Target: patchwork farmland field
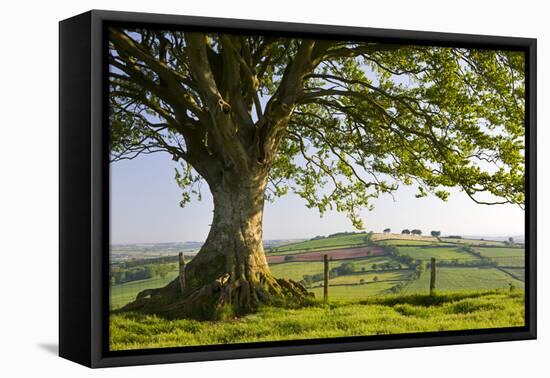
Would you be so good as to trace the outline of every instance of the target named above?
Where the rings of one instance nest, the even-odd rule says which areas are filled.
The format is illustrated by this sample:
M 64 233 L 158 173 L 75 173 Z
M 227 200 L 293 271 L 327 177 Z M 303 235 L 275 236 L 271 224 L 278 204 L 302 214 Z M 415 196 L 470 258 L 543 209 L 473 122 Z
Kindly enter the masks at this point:
M 278 278 L 284 278 L 298 281 L 302 280 L 304 275 L 308 275 L 319 274 L 323 272 L 323 262 L 319 261 L 311 261 L 307 262 L 290 262 L 279 264 L 274 264 L 269 267 L 273 275 Z M 375 256 L 371 257 L 354 259 L 352 261 L 358 272 L 365 270 L 372 270 L 374 266 L 381 266 L 384 264 L 395 263 L 395 260 L 388 256 Z M 339 267 L 347 261 L 330 261 L 329 265 L 331 269 Z
M 393 293 L 409 294 L 414 293 L 426 294 L 429 290 L 429 271 L 425 271 L 419 275 L 414 273 L 420 261 L 428 263 L 432 257 L 443 266 L 437 267 L 436 290 L 444 292 L 460 292 L 466 290 L 505 289 L 510 287 L 523 288 L 524 273 L 524 249 L 516 247 L 508 247 L 496 243 L 479 248 L 479 240 L 442 238 L 443 242 L 438 242 L 436 238 L 389 234 L 375 234 L 366 239 L 367 234 L 352 234 L 322 238 L 279 246 L 266 256 L 274 277 L 289 279 L 303 283 L 318 298 L 322 298 L 323 255 L 329 255 L 329 267 L 332 272 L 329 281 L 329 296 L 330 300 L 349 299 L 358 299 Z M 140 291 L 164 286 L 178 275 L 176 271 L 172 271 L 164 278 L 158 277 L 111 286 L 111 308 L 116 309 L 132 301 Z M 345 263 L 348 270 L 342 269 Z
M 328 255 L 330 260 L 352 259 L 373 256 L 380 256 L 386 253 L 384 249 L 380 247 L 371 246 L 367 247 L 347 248 L 326 250 L 311 252 L 293 254 L 292 257 L 293 261 L 323 261 L 324 255 Z M 290 257 L 288 255 L 282 255 L 268 256 L 267 259 L 268 263 L 281 263 Z

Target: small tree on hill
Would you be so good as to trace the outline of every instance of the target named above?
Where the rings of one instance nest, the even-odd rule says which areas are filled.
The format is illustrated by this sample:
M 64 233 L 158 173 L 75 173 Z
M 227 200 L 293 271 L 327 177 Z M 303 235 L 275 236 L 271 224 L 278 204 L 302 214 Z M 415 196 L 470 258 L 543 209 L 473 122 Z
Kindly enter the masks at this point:
M 389 228 L 387 228 L 382 231 L 385 233 L 390 233 L 391 231 L 391 229 Z
M 401 233 L 402 234 L 407 235 L 411 234 L 410 230 L 408 229 L 403 229 Z
M 431 236 L 434 237 L 439 237 L 441 234 L 441 232 L 439 231 L 431 231 Z
M 422 233 L 423 232 L 419 229 L 414 229 L 410 232 L 414 235 L 416 235 L 420 236 Z

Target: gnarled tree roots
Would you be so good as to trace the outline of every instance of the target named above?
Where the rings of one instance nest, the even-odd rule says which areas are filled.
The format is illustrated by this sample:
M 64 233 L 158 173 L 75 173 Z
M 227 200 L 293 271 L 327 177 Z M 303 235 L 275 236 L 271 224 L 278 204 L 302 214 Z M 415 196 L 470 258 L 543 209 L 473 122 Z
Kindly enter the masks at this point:
M 189 318 L 209 320 L 220 320 L 253 312 L 261 305 L 288 306 L 296 307 L 310 303 L 313 296 L 300 284 L 292 280 L 278 279 L 269 274 L 261 274 L 257 280 L 247 280 L 242 276 L 235 279 L 228 273 L 219 277 L 212 282 L 196 289 L 187 289 L 182 292 L 178 278 L 162 288 L 145 290 L 139 293 L 134 301 L 123 307 L 120 311 L 134 311 L 153 314 L 169 318 Z

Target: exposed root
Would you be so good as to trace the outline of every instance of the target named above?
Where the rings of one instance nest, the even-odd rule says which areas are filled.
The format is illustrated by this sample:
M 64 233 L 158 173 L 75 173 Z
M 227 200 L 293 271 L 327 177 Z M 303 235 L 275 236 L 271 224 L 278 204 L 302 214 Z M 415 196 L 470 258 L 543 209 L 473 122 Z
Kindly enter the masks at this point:
M 136 300 L 123 307 L 120 311 L 133 311 L 151 313 L 170 318 L 177 318 L 188 317 L 198 319 L 206 319 L 215 320 L 242 315 L 255 311 L 261 305 L 288 306 L 300 306 L 306 304 L 313 298 L 313 294 L 308 292 L 302 285 L 292 280 L 280 279 L 275 278 L 269 274 L 262 274 L 259 279 L 248 280 L 243 277 L 233 279 L 230 274 L 224 274 L 212 282 L 194 290 L 189 290 L 182 293 L 177 279 L 163 288 L 142 291 L 137 295 Z

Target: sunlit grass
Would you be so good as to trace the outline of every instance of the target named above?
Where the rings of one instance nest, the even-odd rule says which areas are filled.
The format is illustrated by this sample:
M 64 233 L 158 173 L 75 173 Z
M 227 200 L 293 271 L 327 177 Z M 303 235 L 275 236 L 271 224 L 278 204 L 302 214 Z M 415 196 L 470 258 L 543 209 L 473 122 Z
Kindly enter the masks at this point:
M 212 322 L 186 319 L 176 320 L 168 320 L 151 315 L 128 313 L 110 315 L 110 345 L 112 350 L 119 350 L 201 345 L 324 338 L 455 330 L 512 327 L 524 326 L 524 291 L 493 290 L 480 292 L 465 292 L 449 294 L 438 294 L 434 298 L 424 295 L 389 295 L 358 301 L 339 301 L 324 305 L 320 302 L 313 306 L 297 309 L 263 307 L 255 314 L 232 320 Z

